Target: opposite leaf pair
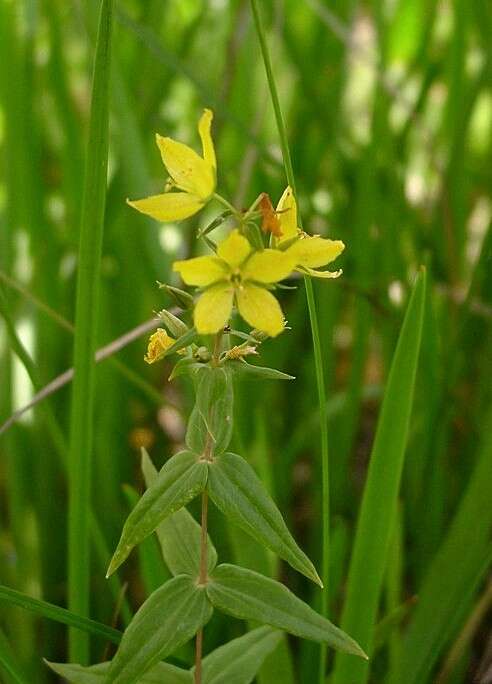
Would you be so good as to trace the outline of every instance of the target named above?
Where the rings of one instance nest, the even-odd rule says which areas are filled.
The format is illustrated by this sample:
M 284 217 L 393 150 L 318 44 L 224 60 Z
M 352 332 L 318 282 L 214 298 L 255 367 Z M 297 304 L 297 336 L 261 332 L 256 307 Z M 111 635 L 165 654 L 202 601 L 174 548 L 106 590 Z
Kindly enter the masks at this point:
M 150 596 L 139 609 L 124 634 L 121 643 L 108 671 L 105 684 L 135 684 L 151 668 L 193 637 L 210 620 L 214 608 L 237 618 L 264 623 L 303 638 L 327 644 L 344 652 L 364 657 L 364 653 L 353 640 L 289 591 L 286 587 L 275 581 L 251 570 L 228 564 L 220 564 L 212 571 L 206 584 L 202 585 L 188 575 L 178 575 L 167 582 Z
M 228 564 L 217 565 L 217 555 L 212 542 L 208 538 L 208 579 L 205 586 L 197 583 L 199 567 L 200 527 L 184 508 L 167 518 L 156 529 L 166 563 L 175 576 L 150 596 L 141 607 L 126 630 L 119 648 L 109 668 L 105 670 L 105 684 L 132 684 L 152 675 L 156 667 L 167 667 L 174 677 L 176 668 L 157 663 L 191 638 L 210 618 L 214 608 L 238 618 L 264 623 L 304 638 L 322 642 L 349 653 L 361 656 L 362 652 L 354 641 L 296 597 L 283 585 L 256 572 Z M 152 488 L 160 478 L 145 452 L 142 465 L 148 487 Z M 186 549 L 180 554 L 180 539 L 186 540 Z M 247 683 L 250 678 L 236 680 Z
M 202 660 L 202 684 L 223 684 L 230 681 L 236 684 L 250 684 L 261 667 L 265 659 L 278 645 L 282 637 L 282 632 L 268 627 L 260 627 L 245 634 L 216 649 Z M 109 661 L 88 667 L 75 664 L 50 663 L 46 661 L 50 668 L 72 684 L 105 684 L 111 665 Z M 140 684 L 194 684 L 194 667 L 187 670 L 162 661 L 148 670 L 139 680 Z

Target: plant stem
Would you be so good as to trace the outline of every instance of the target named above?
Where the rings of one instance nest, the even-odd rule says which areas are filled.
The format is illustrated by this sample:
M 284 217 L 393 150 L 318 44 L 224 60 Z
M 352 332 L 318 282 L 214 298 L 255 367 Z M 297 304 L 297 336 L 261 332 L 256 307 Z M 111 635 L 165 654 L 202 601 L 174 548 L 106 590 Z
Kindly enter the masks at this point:
M 208 577 L 207 562 L 207 529 L 208 507 L 208 494 L 205 490 L 202 495 L 201 524 L 200 564 L 199 579 L 199 585 L 205 585 Z M 200 629 L 197 634 L 196 639 L 195 668 L 195 684 L 201 684 L 202 676 L 202 662 L 203 640 L 203 629 Z
M 194 678 L 195 684 L 201 684 L 202 678 L 202 660 L 203 638 L 203 627 L 197 632 L 196 639 L 196 643 L 195 666 L 195 673 Z
M 313 343 L 320 419 L 321 451 L 322 485 L 322 579 L 324 587 L 321 597 L 321 613 L 326 617 L 329 611 L 329 554 L 330 534 L 329 523 L 330 509 L 329 488 L 330 484 L 329 473 L 329 452 L 326 395 L 321 344 L 313 286 L 309 277 L 304 278 Z M 280 140 L 286 176 L 296 198 L 297 196 L 295 179 L 286 130 L 275 80 L 264 28 L 260 14 L 257 0 L 250 0 L 265 69 Z M 324 684 L 326 667 L 326 645 L 321 644 L 320 649 L 319 674 L 319 684 Z M 299 224 L 302 229 L 302 221 L 299 213 Z
M 202 494 L 201 521 L 200 560 L 199 578 L 198 583 L 203 586 L 207 583 L 208 577 L 208 560 L 207 556 L 208 546 L 208 528 L 208 494 L 206 490 Z M 196 636 L 195 669 L 195 684 L 201 684 L 202 674 L 203 629 L 200 629 Z M 212 360 L 212 364 L 217 366 L 220 358 L 221 342 L 223 334 L 221 330 L 215 337 Z M 209 459 L 209 443 L 211 440 L 209 434 L 205 451 L 205 457 Z
M 200 563 L 199 582 L 201 584 L 205 584 L 208 576 L 207 567 L 207 528 L 208 506 L 208 494 L 205 490 L 202 495 L 201 527 Z
M 231 211 L 234 216 L 239 220 L 242 221 L 243 218 L 240 212 L 227 200 L 219 194 L 218 193 L 214 193 L 213 197 L 226 208 Z

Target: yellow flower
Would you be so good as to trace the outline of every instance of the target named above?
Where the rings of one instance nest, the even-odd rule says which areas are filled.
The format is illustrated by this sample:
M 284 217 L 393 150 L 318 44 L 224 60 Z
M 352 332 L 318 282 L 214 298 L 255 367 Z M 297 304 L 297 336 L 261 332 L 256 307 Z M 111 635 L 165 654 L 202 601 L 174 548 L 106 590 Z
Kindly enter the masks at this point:
M 198 212 L 209 200 L 215 191 L 216 183 L 216 160 L 214 147 L 210 132 L 213 115 L 211 110 L 205 109 L 199 121 L 198 128 L 202 144 L 203 157 L 199 156 L 193 149 L 168 137 L 162 137 L 156 133 L 156 142 L 161 154 L 162 160 L 171 178 L 171 188 L 175 188 L 179 191 L 164 193 L 133 201 L 127 200 L 128 204 L 142 213 L 146 214 L 161 222 L 181 220 L 191 216 Z
M 223 328 L 229 320 L 235 302 L 241 316 L 246 322 L 273 337 L 284 331 L 284 317 L 278 302 L 265 286 L 279 281 L 287 277 L 296 265 L 293 257 L 287 253 L 272 249 L 253 252 L 250 243 L 235 229 L 218 247 L 217 256 L 203 256 L 173 263 L 173 270 L 179 273 L 186 284 L 206 288 L 197 301 L 194 312 L 195 327 L 200 334 L 214 334 Z
M 297 226 L 297 204 L 292 189 L 287 187 L 278 204 L 276 210 L 282 233 L 277 242 L 278 247 L 290 240 L 294 242 L 286 248 L 285 253 L 290 255 L 295 261 L 297 270 L 307 275 L 320 278 L 335 278 L 341 275 L 341 269 L 335 272 L 315 270 L 332 262 L 343 252 L 345 246 L 342 241 L 323 238 L 319 236 L 310 236 L 302 232 Z
M 157 328 L 155 332 L 151 336 L 149 340 L 147 352 L 144 359 L 148 364 L 152 364 L 163 358 L 167 350 L 174 344 L 175 340 L 171 337 L 168 334 L 163 328 Z

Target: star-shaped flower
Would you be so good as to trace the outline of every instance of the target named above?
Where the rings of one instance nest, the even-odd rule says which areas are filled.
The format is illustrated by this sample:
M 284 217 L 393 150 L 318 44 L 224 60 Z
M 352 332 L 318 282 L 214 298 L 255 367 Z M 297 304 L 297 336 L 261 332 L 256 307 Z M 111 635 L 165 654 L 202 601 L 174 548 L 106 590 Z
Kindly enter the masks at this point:
M 186 145 L 167 137 L 156 134 L 156 142 L 161 154 L 162 160 L 170 176 L 169 191 L 142 199 L 133 201 L 127 200 L 128 204 L 139 211 L 161 222 L 182 220 L 189 217 L 200 211 L 213 195 L 216 185 L 216 159 L 214 147 L 210 132 L 213 115 L 211 110 L 205 109 L 197 126 L 202 143 L 203 156 L 199 156 L 195 151 Z
M 297 270 L 306 275 L 319 278 L 336 278 L 342 274 L 341 269 L 335 272 L 316 270 L 321 267 L 327 265 L 336 259 L 345 249 L 344 243 L 339 240 L 333 240 L 316 236 L 309 236 L 298 228 L 297 221 L 297 204 L 292 189 L 288 186 L 284 192 L 277 206 L 276 211 L 281 226 L 281 236 L 275 241 L 280 250 L 284 244 L 285 253 L 290 255 L 295 261 Z M 288 240 L 291 244 L 287 245 Z
M 273 337 L 284 331 L 284 317 L 278 301 L 265 287 L 287 277 L 296 266 L 294 257 L 286 252 L 273 249 L 265 249 L 261 251 L 253 251 L 249 241 L 237 230 L 233 230 L 225 240 L 219 244 L 216 256 L 202 256 L 174 263 L 173 270 L 179 272 L 185 283 L 205 289 L 197 301 L 194 312 L 194 324 L 200 334 L 215 334 L 226 325 L 231 315 L 234 302 L 243 319 L 252 326 Z

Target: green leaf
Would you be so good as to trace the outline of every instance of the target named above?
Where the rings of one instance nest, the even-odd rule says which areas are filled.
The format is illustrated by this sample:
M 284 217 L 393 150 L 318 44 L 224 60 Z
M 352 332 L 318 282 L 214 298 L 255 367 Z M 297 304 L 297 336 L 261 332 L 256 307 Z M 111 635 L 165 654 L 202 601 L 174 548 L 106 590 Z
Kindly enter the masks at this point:
M 215 569 L 206 588 L 210 601 L 219 610 L 245 620 L 254 620 L 284 630 L 302 638 L 325 643 L 343 652 L 365 657 L 364 653 L 353 639 L 316 612 L 281 584 L 256 572 L 228 564 L 221 564 Z
M 171 381 L 178 377 L 186 374 L 191 375 L 200 371 L 204 366 L 204 364 L 199 362 L 194 358 L 183 358 L 178 361 L 174 367 L 168 379 L 170 381 Z
M 110 564 L 107 574 L 108 578 L 126 559 L 134 546 L 151 534 L 165 518 L 181 508 L 201 492 L 205 488 L 207 477 L 207 465 L 197 460 L 197 455 L 190 452 L 184 451 L 175 455 L 165 463 L 154 483 L 143 495 L 125 523 L 119 543 Z
M 218 648 L 207 656 L 202 663 L 202 684 L 250 684 L 260 669 L 265 659 L 279 644 L 282 637 L 282 633 L 269 627 L 260 627 Z M 190 671 L 194 673 L 194 668 Z
M 5 684 L 29 684 L 30 678 L 27 677 L 23 670 L 21 663 L 19 663 L 18 658 L 12 649 L 10 644 L 0 628 L 0 673 L 3 673 L 5 680 Z
M 255 472 L 244 459 L 234 453 L 226 453 L 210 462 L 207 486 L 210 497 L 218 508 L 228 517 L 258 541 L 272 550 L 297 570 L 317 583 L 321 585 L 321 581 L 311 561 L 299 547 L 290 533 L 280 513 Z
M 106 684 L 107 676 L 111 663 L 110 661 L 87 667 L 76 664 L 53 663 L 45 660 L 45 662 L 54 672 L 73 684 Z M 193 679 L 190 672 L 166 663 L 159 663 L 138 680 L 142 684 L 193 684 Z
M 342 628 L 352 634 L 367 651 L 372 652 L 373 636 L 389 545 L 396 515 L 398 496 L 412 406 L 423 319 L 426 283 L 425 273 L 422 269 L 417 279 L 407 309 L 392 362 L 378 424 L 359 516 L 355 541 L 350 566 L 346 599 L 342 615 Z M 360 684 L 366 681 L 369 669 L 366 663 L 359 662 L 337 655 L 335 665 L 333 684 Z
M 257 366 L 244 361 L 236 361 L 227 361 L 226 365 L 232 372 L 246 376 L 257 377 L 264 379 L 283 380 L 295 380 L 294 376 L 282 372 L 276 369 L 265 367 Z
M 89 634 L 101 637 L 103 639 L 117 644 L 121 640 L 122 634 L 117 630 L 104 624 L 88 618 L 75 614 L 68 610 L 42 600 L 31 597 L 23 593 L 0 584 L 0 600 L 12 605 L 25 609 L 33 613 L 83 631 Z
M 144 595 L 147 596 L 157 589 L 172 576 L 165 565 L 157 540 L 154 535 L 150 535 L 139 544 L 137 548 L 139 575 L 141 579 Z M 123 492 L 128 502 L 130 509 L 134 508 L 137 504 L 140 498 L 139 492 L 129 485 L 123 485 Z
M 183 507 L 168 517 L 157 527 L 156 531 L 164 559 L 173 575 L 186 574 L 196 577 L 199 575 L 200 561 L 201 526 L 195 520 L 191 514 Z M 157 472 L 146 451 L 142 448 L 142 469 L 147 487 L 151 487 L 158 476 Z M 208 542 L 207 553 L 207 563 L 209 575 L 217 565 L 217 552 L 208 535 L 207 538 Z
M 99 22 L 94 63 L 89 131 L 83 188 L 78 257 L 73 363 L 74 369 L 70 413 L 69 484 L 68 603 L 71 610 L 82 615 L 88 615 L 90 599 L 91 548 L 90 543 L 90 509 L 93 442 L 94 376 L 98 313 L 100 270 L 104 223 L 107 180 L 111 45 L 113 0 L 101 0 Z M 70 652 L 74 659 L 87 660 L 89 644 L 86 634 L 70 631 Z
M 134 684 L 152 667 L 194 636 L 199 629 L 210 619 L 213 609 L 204 588 L 198 586 L 190 577 L 182 575 L 171 579 L 149 597 L 137 612 L 124 634 L 117 652 L 112 661 L 106 684 Z
M 492 530 L 492 508 L 491 504 L 492 478 L 492 406 L 483 420 L 481 444 L 477 460 L 449 528 L 429 567 L 422 584 L 417 590 L 418 600 L 403 643 L 403 651 L 398 681 L 402 684 L 419 684 L 426 681 L 435 663 L 450 637 L 450 630 L 456 629 L 456 616 L 463 616 L 463 609 L 470 600 L 483 576 L 490 568 L 491 553 L 490 538 Z
M 233 394 L 232 381 L 229 373 L 223 367 L 213 368 L 206 365 L 198 374 L 195 406 L 190 417 L 186 438 L 186 445 L 197 454 L 202 454 L 206 452 L 211 456 L 223 453 L 229 444 L 232 435 L 233 419 Z

